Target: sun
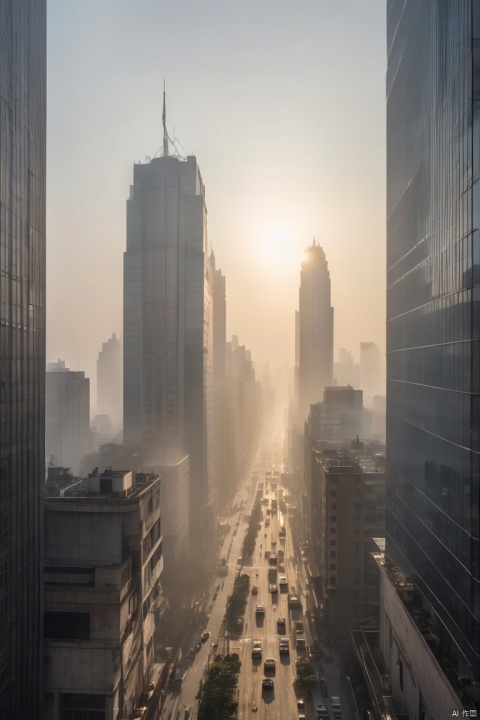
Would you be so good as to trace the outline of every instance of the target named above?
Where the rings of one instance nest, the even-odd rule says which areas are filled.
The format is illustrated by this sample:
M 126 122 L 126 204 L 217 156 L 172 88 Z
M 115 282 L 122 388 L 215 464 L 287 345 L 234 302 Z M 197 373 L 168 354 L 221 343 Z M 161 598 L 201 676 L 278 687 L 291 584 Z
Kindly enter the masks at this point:
M 264 255 L 267 262 L 271 268 L 279 272 L 290 270 L 291 266 L 294 261 L 294 253 L 295 249 L 294 242 L 293 233 L 286 228 L 272 228 L 266 232 L 263 243 L 264 247 Z

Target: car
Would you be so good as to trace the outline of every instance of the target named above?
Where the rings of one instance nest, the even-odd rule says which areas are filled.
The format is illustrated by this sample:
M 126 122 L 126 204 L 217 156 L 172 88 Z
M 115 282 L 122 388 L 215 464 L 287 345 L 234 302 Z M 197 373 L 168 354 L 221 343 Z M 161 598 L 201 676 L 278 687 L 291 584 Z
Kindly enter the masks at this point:
M 210 631 L 207 631 L 203 633 L 201 637 L 201 642 L 204 643 L 209 639 L 211 634 Z
M 260 640 L 254 640 L 253 643 L 252 653 L 252 657 L 253 659 L 257 659 L 262 657 L 262 644 Z
M 286 622 L 286 621 L 285 617 L 277 617 L 277 625 L 278 627 L 282 627 L 285 626 Z
M 305 720 L 305 716 L 306 715 L 302 714 L 298 716 L 298 720 Z
M 265 614 L 265 607 L 263 603 L 259 603 L 256 607 L 256 614 Z
M 273 679 L 269 678 L 264 678 L 262 681 L 262 689 L 265 690 L 273 690 L 274 688 L 274 683 Z
M 331 699 L 331 703 L 333 714 L 335 719 L 341 720 L 342 716 L 342 711 L 339 697 L 337 696 L 332 696 Z
M 298 710 L 302 710 L 301 711 L 305 710 L 305 703 L 303 699 L 299 699 L 297 702 L 297 706 Z
M 267 672 L 267 671 L 271 671 L 275 672 L 276 664 L 276 662 L 274 658 L 269 657 L 265 659 L 264 664 L 264 671 Z
M 278 591 L 278 587 L 276 584 L 272 583 L 269 586 L 269 592 L 272 593 L 277 593 Z
M 329 716 L 328 711 L 325 705 L 321 704 L 317 704 L 317 718 L 320 720 L 329 720 Z
M 253 585 L 252 588 L 252 593 L 253 595 L 257 595 L 258 594 L 258 590 L 259 590 L 257 585 Z
M 288 581 L 286 576 L 285 575 L 281 575 L 279 578 L 279 584 L 282 586 L 287 586 L 288 588 Z

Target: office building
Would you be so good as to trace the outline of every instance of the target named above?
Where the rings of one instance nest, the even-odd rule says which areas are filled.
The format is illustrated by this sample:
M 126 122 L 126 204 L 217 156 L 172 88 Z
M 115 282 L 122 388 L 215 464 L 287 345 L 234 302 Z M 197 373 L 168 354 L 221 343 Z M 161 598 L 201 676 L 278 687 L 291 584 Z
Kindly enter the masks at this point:
M 162 486 L 161 492 L 162 506 L 162 524 L 163 550 L 165 570 L 170 570 L 183 559 L 189 550 L 189 459 L 187 455 L 178 462 L 159 467 Z
M 338 362 L 334 363 L 334 374 L 335 384 L 341 386 L 351 385 L 355 387 L 362 387 L 360 383 L 360 365 L 354 361 L 352 353 L 348 350 L 344 348 L 340 348 L 339 353 L 339 358 Z
M 225 508 L 231 494 L 231 489 L 228 482 L 229 468 L 228 448 L 226 440 L 227 436 L 228 413 L 226 375 L 226 278 L 215 265 L 215 258 L 212 252 L 211 261 L 213 276 L 213 349 L 213 403 L 214 437 L 213 441 L 214 453 L 214 466 L 213 470 L 215 510 L 216 515 L 220 514 Z
M 160 481 L 157 475 L 107 469 L 102 473 L 96 471 L 90 475 L 85 492 L 74 497 L 46 498 L 45 507 L 45 720 L 74 720 L 79 717 L 112 720 L 122 717 L 133 717 L 134 708 L 152 677 L 154 661 L 153 639 L 156 615 L 162 604 L 161 585 L 163 562 L 160 502 Z
M 44 403 L 45 371 L 45 203 L 46 181 L 46 0 L 11 0 L 1 3 L 0 20 L 0 337 L 0 686 L 0 717 L 21 720 L 38 717 L 42 699 L 43 651 L 42 644 L 43 598 L 43 491 L 45 472 Z
M 97 361 L 97 392 L 96 415 L 105 415 L 109 416 L 114 426 L 120 425 L 123 421 L 123 347 L 122 340 L 113 333 L 110 339 L 102 344 L 102 349 L 99 353 Z
M 233 336 L 231 341 L 227 342 L 226 349 L 227 416 L 226 443 L 228 450 L 228 463 L 230 492 L 234 491 L 243 475 L 247 470 L 252 452 L 260 432 L 262 413 L 262 398 L 261 387 L 256 378 L 255 368 L 251 356 L 251 352 L 244 345 L 240 345 L 237 336 Z
M 369 617 L 378 615 L 380 598 L 378 573 L 370 554 L 375 547 L 372 538 L 384 535 L 385 523 L 385 472 L 375 457 L 365 452 L 362 443 L 354 443 L 354 449 L 312 451 L 312 503 L 311 546 L 316 576 L 314 580 L 318 605 L 323 606 L 323 622 L 331 629 L 343 630 L 348 627 L 356 626 Z
M 302 264 L 300 276 L 299 305 L 296 333 L 298 333 L 298 377 L 299 399 L 299 420 L 301 426 L 306 419 L 311 404 L 322 400 L 325 387 L 333 384 L 333 324 L 334 312 L 331 303 L 331 290 L 330 275 L 324 250 L 314 240 L 312 246 L 307 248 Z
M 398 711 L 433 720 L 480 700 L 480 560 L 479 556 L 480 426 L 480 236 L 479 229 L 480 193 L 479 175 L 480 161 L 480 7 L 477 1 L 451 2 L 389 0 L 387 16 L 388 53 L 387 86 L 387 460 L 386 564 L 397 569 L 381 575 L 387 583 L 393 576 L 416 596 L 410 607 L 423 608 L 424 623 L 416 623 L 406 604 L 395 604 L 394 584 L 385 587 L 385 604 L 381 615 L 382 647 Z M 416 644 L 427 650 L 419 655 L 411 638 L 416 627 Z M 436 636 L 427 646 L 421 633 Z
M 80 463 L 87 456 L 91 449 L 90 416 L 90 382 L 83 371 L 72 371 L 65 367 L 65 360 L 47 364 L 45 395 L 45 447 L 47 458 L 55 464 L 64 467 L 69 467 L 75 475 L 80 474 Z
M 124 444 L 142 454 L 148 466 L 155 468 L 179 461 L 189 454 L 189 473 L 190 539 L 197 553 L 202 553 L 203 544 L 211 540 L 213 523 L 213 401 L 212 375 L 213 353 L 212 291 L 213 277 L 207 233 L 207 215 L 204 186 L 196 158 L 191 156 L 185 160 L 169 154 L 169 140 L 164 126 L 164 156 L 134 165 L 134 177 L 127 205 L 127 246 L 124 259 Z
M 360 386 L 364 393 L 364 397 L 367 401 L 370 408 L 374 395 L 383 395 L 385 391 L 382 355 L 378 346 L 372 342 L 360 342 Z
M 339 386 L 331 386 L 324 389 L 322 402 L 315 403 L 310 406 L 310 413 L 305 428 L 305 440 L 316 443 L 317 448 L 326 448 L 348 442 L 358 437 L 362 439 L 370 438 L 371 428 L 371 413 L 363 408 L 363 390 L 357 390 L 350 386 L 343 387 Z

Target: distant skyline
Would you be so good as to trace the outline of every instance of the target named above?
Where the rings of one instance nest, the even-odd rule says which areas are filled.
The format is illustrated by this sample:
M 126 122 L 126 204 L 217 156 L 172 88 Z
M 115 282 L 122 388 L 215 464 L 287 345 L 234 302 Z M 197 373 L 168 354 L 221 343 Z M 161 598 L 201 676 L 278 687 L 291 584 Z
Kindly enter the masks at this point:
M 122 279 L 126 232 L 126 202 L 133 179 L 133 164 L 161 151 L 163 79 L 167 89 L 167 127 L 189 154 L 196 155 L 206 188 L 209 238 L 219 267 L 226 276 L 227 308 L 227 338 L 234 334 L 250 349 L 259 371 L 267 360 L 272 367 L 294 362 L 294 322 L 303 253 L 315 237 L 327 254 L 332 282 L 332 303 L 335 309 L 335 360 L 340 346 L 350 349 L 358 361 L 360 341 L 372 341 L 385 348 L 385 3 L 374 0 L 299 0 L 244 0 L 236 3 L 223 0 L 162 2 L 150 0 L 49 0 L 48 25 L 47 263 L 47 360 L 66 359 L 70 368 L 86 370 L 95 392 L 97 354 L 112 332 L 122 333 Z

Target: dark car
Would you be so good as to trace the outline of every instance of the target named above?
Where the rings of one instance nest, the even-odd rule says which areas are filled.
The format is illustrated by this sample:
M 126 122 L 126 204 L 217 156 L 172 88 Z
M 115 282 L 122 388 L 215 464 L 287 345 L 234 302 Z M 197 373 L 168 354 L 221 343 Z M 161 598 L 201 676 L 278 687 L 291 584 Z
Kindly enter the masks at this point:
M 210 638 L 211 633 L 208 631 L 206 632 L 204 632 L 201 637 L 201 642 L 204 643 Z
M 274 682 L 273 679 L 268 678 L 264 678 L 262 682 L 262 689 L 267 690 L 273 690 L 274 686 Z

